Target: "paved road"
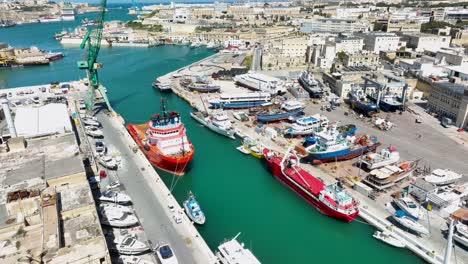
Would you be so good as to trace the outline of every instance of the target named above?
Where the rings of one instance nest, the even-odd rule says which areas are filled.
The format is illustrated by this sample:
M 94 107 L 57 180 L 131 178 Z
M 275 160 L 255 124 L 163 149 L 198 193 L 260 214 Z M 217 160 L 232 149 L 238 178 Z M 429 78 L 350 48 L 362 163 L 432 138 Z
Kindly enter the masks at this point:
M 132 157 L 136 155 L 129 147 L 122 131 L 115 131 L 108 117 L 104 118 L 104 114 L 98 114 L 98 119 L 102 124 L 105 137 L 104 140 L 111 149 L 118 150 L 122 157 L 122 168 L 119 168 L 116 175 L 119 179 L 122 187 L 131 197 L 133 201 L 133 206 L 149 240 L 155 245 L 161 242 L 169 243 L 173 249 L 180 263 L 185 263 L 189 264 L 196 263 L 194 255 L 200 255 L 193 248 L 189 247 L 190 239 L 193 241 L 194 238 L 183 237 L 175 228 L 171 220 L 164 210 L 168 210 L 166 205 L 161 204 L 153 192 L 153 190 L 147 183 L 142 172 L 142 169 Z M 143 168 L 153 170 L 153 167 Z M 111 174 L 111 179 L 116 177 Z
M 385 118 L 387 115 L 396 126 L 390 131 L 381 131 L 368 122 L 368 118 L 358 119 L 351 110 L 349 116 L 345 116 L 344 113 L 348 108 L 347 104 L 342 104 L 342 106 L 331 112 L 322 111 L 331 120 L 338 120 L 342 124 L 354 123 L 358 126 L 357 134 L 367 134 L 377 136 L 383 146 L 394 145 L 399 151 L 402 159 L 422 159 L 419 166 L 430 166 L 431 169 L 442 168 L 448 168 L 460 173 L 468 175 L 468 163 L 464 157 L 468 156 L 468 148 L 465 146 L 456 142 L 443 133 L 446 133 L 434 118 L 427 114 L 422 114 L 423 124 L 416 124 L 414 115 L 408 112 L 406 112 L 401 115 L 395 113 L 391 114 L 381 113 L 381 117 Z M 307 109 L 307 113 L 311 114 L 321 112 L 319 108 L 322 104 L 310 104 Z M 419 107 L 413 105 L 412 108 Z

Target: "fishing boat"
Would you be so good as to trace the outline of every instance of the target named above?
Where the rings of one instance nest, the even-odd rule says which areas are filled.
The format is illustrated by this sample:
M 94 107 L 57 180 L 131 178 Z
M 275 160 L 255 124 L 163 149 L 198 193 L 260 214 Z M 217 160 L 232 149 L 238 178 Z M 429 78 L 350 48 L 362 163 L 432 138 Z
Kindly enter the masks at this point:
M 381 94 L 380 97 L 379 108 L 384 111 L 389 112 L 394 112 L 400 110 L 402 110 L 403 104 L 402 102 L 398 100 L 398 96 L 390 93 L 384 93 L 386 94 Z M 376 93 L 368 94 L 367 96 L 372 102 L 377 103 L 378 97 L 378 92 L 374 92 Z
M 381 191 L 391 187 L 400 181 L 411 176 L 412 172 L 417 168 L 418 161 L 405 161 L 398 164 L 390 165 L 385 166 L 381 168 L 372 170 L 363 180 L 366 184 L 376 189 Z
M 421 212 L 420 211 L 420 206 L 416 204 L 416 202 L 412 199 L 410 197 L 406 196 L 398 199 L 395 199 L 394 202 L 400 209 L 406 213 L 406 215 L 414 219 L 414 220 L 418 220 L 419 217 Z
M 171 82 L 169 80 L 163 81 L 162 81 L 158 79 L 156 81 L 152 83 L 152 87 L 159 90 L 159 91 L 164 92 L 168 92 L 172 91 Z
M 338 183 L 326 185 L 319 179 L 303 169 L 299 164 L 299 157 L 291 152 L 291 146 L 284 156 L 266 148 L 262 150 L 266 161 L 270 169 L 275 177 L 290 188 L 307 201 L 322 213 L 331 217 L 349 222 L 353 220 L 359 213 L 358 205 L 355 199 Z
M 401 211 L 397 211 L 393 217 L 393 219 L 397 222 L 402 226 L 410 230 L 419 234 L 426 234 L 426 235 L 430 233 L 428 229 L 418 222 L 412 218 L 406 215 L 405 212 Z
M 284 131 L 284 135 L 295 136 L 302 136 L 311 135 L 316 132 L 320 131 L 328 126 L 329 123 L 327 117 L 319 114 L 308 116 L 296 119 L 294 124 L 289 128 Z
M 352 109 L 353 109 L 358 112 L 360 112 L 366 115 L 370 116 L 378 112 L 378 108 L 376 104 L 369 99 L 367 97 L 362 88 L 353 88 L 348 94 L 348 101 Z
M 462 178 L 462 175 L 452 171 L 449 169 L 435 169 L 428 175 L 424 177 L 424 180 L 435 185 L 446 185 L 454 183 Z
M 282 104 L 280 108 L 273 108 L 269 110 L 267 110 L 261 111 L 256 114 L 256 117 L 257 121 L 265 123 L 278 121 L 287 119 L 293 116 L 296 116 L 302 113 L 303 113 L 304 108 L 304 104 L 301 103 L 296 101 L 291 101 L 293 102 L 286 102 Z
M 308 92 L 311 98 L 321 98 L 323 95 L 323 90 L 319 85 L 319 84 L 315 78 L 314 78 L 313 74 L 308 71 L 303 71 L 299 76 L 298 81 L 301 86 Z
M 359 158 L 359 162 L 370 170 L 376 169 L 379 168 L 396 163 L 400 158 L 400 157 L 399 153 L 395 147 L 391 146 L 390 146 L 386 148 L 385 148 L 380 151 L 380 153 L 372 153 L 364 155 Z
M 352 159 L 360 156 L 370 151 L 374 151 L 380 143 L 377 140 L 377 138 L 364 135 L 357 137 L 348 137 L 344 138 L 340 135 L 335 126 L 330 126 L 327 130 L 316 133 L 316 143 L 305 148 L 305 150 L 308 154 L 304 161 L 317 162 L 331 162 Z
M 257 158 L 263 158 L 263 152 L 262 154 L 261 148 L 257 142 L 258 141 L 256 141 L 249 137 L 244 137 L 242 141 L 242 144 L 244 148 L 248 150 L 251 155 Z
M 187 87 L 190 91 L 194 91 L 202 93 L 208 93 L 219 92 L 221 88 L 220 86 L 216 85 L 209 84 L 205 83 L 200 83 L 196 82 L 188 85 Z
M 109 190 L 107 190 L 103 192 L 99 198 L 100 201 L 106 202 L 110 202 L 120 204 L 127 204 L 131 203 L 131 198 L 127 195 L 120 192 L 113 191 Z
M 395 237 L 390 233 L 388 232 L 384 232 L 376 231 L 373 235 L 373 237 L 392 246 L 400 248 L 404 248 L 405 247 L 405 243 Z
M 190 190 L 188 199 L 183 202 L 183 205 L 187 214 L 189 218 L 197 224 L 202 225 L 205 223 L 206 219 L 204 214 L 200 207 L 199 203 L 198 202 L 195 198 L 191 191 Z
M 49 59 L 47 60 L 52 61 L 60 59 L 64 57 L 63 53 L 61 52 L 48 52 L 46 55 L 46 59 Z
M 129 213 L 122 211 L 117 208 L 106 208 L 108 209 L 101 210 L 101 223 L 109 226 L 116 227 L 120 228 L 133 226 L 138 224 L 138 219 L 133 213 Z
M 219 95 L 219 97 L 208 101 L 211 106 L 215 108 L 224 108 L 228 109 L 237 108 L 247 108 L 251 107 L 260 106 L 266 103 L 269 103 L 271 99 L 271 95 L 268 93 L 241 93 L 229 94 L 226 93 Z
M 122 236 L 115 239 L 114 242 L 115 245 L 117 250 L 120 254 L 129 255 L 140 254 L 150 250 L 150 248 L 144 242 L 137 240 L 137 238 L 131 235 L 125 235 L 127 236 Z
M 353 135 L 357 130 L 357 129 L 356 125 L 352 124 L 348 124 L 346 125 L 338 126 L 337 129 L 339 133 L 342 137 L 345 137 Z
M 186 135 L 186 130 L 178 113 L 174 111 L 167 111 L 164 100 L 161 104 L 162 111 L 159 113 L 152 116 L 149 122 L 142 124 L 127 124 L 127 128 L 130 134 L 151 163 L 159 169 L 178 175 L 183 175 L 188 164 L 193 157 L 194 153 L 194 149 L 192 144 L 188 139 Z
M 191 117 L 198 121 L 200 123 L 208 128 L 213 131 L 219 134 L 230 138 L 235 140 L 234 136 L 235 132 L 227 115 L 224 111 L 219 110 L 209 114 L 205 112 L 190 112 Z

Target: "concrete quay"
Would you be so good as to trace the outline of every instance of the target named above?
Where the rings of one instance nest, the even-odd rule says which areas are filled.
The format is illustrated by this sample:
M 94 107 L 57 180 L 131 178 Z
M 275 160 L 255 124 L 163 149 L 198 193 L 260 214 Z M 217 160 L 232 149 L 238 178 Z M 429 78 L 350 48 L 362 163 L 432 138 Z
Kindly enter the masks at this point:
M 410 105 L 411 111 L 400 114 L 389 114 L 390 120 L 397 125 L 392 131 L 383 131 L 379 130 L 365 118 L 361 118 L 352 112 L 344 105 L 331 112 L 321 111 L 319 106 L 326 102 L 320 102 L 313 104 L 308 100 L 303 101 L 308 104 L 305 113 L 310 114 L 320 113 L 327 116 L 330 121 L 338 121 L 342 124 L 355 123 L 358 127 L 358 134 L 368 134 L 378 136 L 384 147 L 388 145 L 396 146 L 400 153 L 402 160 L 421 159 L 420 165 L 433 168 L 450 168 L 464 174 L 468 169 L 466 163 L 461 159 L 455 158 L 464 156 L 468 153 L 467 149 L 466 138 L 449 130 L 441 128 L 436 120 L 415 105 Z M 356 220 L 362 223 L 371 225 L 380 230 L 393 230 L 393 234 L 408 246 L 405 247 L 429 263 L 443 263 L 444 254 L 447 241 L 443 233 L 447 228 L 445 220 L 434 212 L 429 212 L 431 235 L 422 237 L 411 234 L 394 226 L 390 220 L 392 215 L 386 205 L 392 199 L 389 193 L 384 194 L 375 201 L 348 187 L 348 191 L 360 202 L 361 216 L 367 223 Z M 280 136 L 272 140 L 255 131 L 255 124 L 251 122 L 241 122 L 232 118 L 234 127 L 238 135 L 245 135 L 255 139 L 263 145 L 281 152 L 285 152 L 289 144 L 295 145 L 300 143 L 302 139 L 286 139 Z M 205 111 L 208 106 L 206 101 L 217 95 L 193 93 L 181 86 L 178 77 L 180 71 L 175 71 L 164 76 L 163 78 L 172 79 L 172 91 L 186 101 L 194 108 L 199 111 Z M 340 175 L 345 173 L 347 178 L 354 178 L 359 173 L 350 161 L 340 163 L 337 173 L 331 171 L 325 166 L 313 166 L 309 164 L 302 164 L 302 166 L 313 174 L 321 178 L 327 183 L 335 182 Z M 455 245 L 450 263 L 468 263 L 468 252 Z M 216 81 L 212 83 L 221 86 L 221 92 L 246 92 L 246 89 L 237 87 L 232 81 Z M 267 126 L 283 129 L 289 125 L 281 123 L 274 123 Z M 416 116 L 422 118 L 423 124 L 415 124 Z M 191 65 L 204 64 L 203 60 Z M 232 116 L 232 110 L 226 110 L 228 114 Z M 188 76 L 194 74 L 185 70 Z M 404 186 L 398 185 L 399 191 Z M 345 112 L 351 113 L 345 116 Z M 354 170 L 349 168 L 353 166 Z M 205 75 L 209 76 L 209 72 Z

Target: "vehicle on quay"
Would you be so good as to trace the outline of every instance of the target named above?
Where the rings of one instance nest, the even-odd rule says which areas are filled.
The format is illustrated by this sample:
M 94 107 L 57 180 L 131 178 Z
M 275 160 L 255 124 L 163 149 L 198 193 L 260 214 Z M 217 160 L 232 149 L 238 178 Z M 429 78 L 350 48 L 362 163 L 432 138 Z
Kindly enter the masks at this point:
M 425 176 L 424 179 L 425 181 L 439 186 L 442 185 L 446 185 L 454 183 L 462 178 L 462 175 L 452 171 L 449 169 L 436 169 L 431 172 L 431 174 Z
M 102 138 L 104 136 L 102 130 L 101 131 L 98 127 L 92 126 L 85 126 L 85 133 L 89 136 L 90 136 L 94 138 Z
M 412 218 L 406 215 L 405 212 L 398 210 L 393 217 L 394 220 L 402 226 L 418 234 L 423 234 L 427 235 L 429 234 L 429 230 L 421 224 Z
M 103 192 L 99 198 L 100 201 L 109 202 L 120 204 L 129 204 L 131 203 L 131 199 L 130 196 L 120 192 L 108 190 L 107 190 Z
M 337 130 L 336 125 L 333 126 L 329 126 L 327 130 L 315 133 L 316 143 L 305 148 L 306 154 L 303 161 L 318 162 L 331 162 L 352 159 L 360 156 L 370 151 L 374 151 L 380 144 L 376 137 L 364 135 L 357 137 L 349 137 L 343 138 Z
M 143 258 L 139 256 L 127 256 L 121 255 L 118 260 L 117 263 L 122 264 L 155 264 L 154 262 Z
M 386 148 L 385 148 L 380 151 L 380 153 L 370 153 L 360 157 L 359 162 L 370 170 L 376 169 L 379 168 L 396 163 L 400 158 L 400 157 L 399 153 L 395 147 L 391 146 L 390 146 Z
M 161 264 L 178 264 L 178 260 L 170 246 L 167 244 L 163 244 L 156 249 L 156 253 L 157 257 Z
M 303 169 L 299 164 L 299 157 L 295 154 L 291 152 L 292 147 L 283 155 L 266 148 L 262 150 L 266 161 L 273 175 L 280 181 L 285 184 L 325 215 L 348 222 L 352 221 L 359 213 L 358 204 L 356 200 L 338 183 L 327 185 L 319 179 Z
M 320 98 L 323 96 L 324 92 L 322 88 L 320 86 L 318 82 L 314 77 L 312 73 L 308 71 L 304 71 L 299 75 L 298 80 L 299 84 L 308 92 L 311 98 Z
M 218 246 L 218 250 L 214 253 L 219 260 L 221 264 L 262 264 L 253 254 L 249 249 L 244 247 L 244 243 L 240 243 L 236 240 L 240 236 L 239 232 L 235 237 L 229 240 L 224 241 L 223 243 Z
M 192 160 L 194 153 L 194 148 L 192 144 L 188 139 L 186 135 L 186 129 L 179 114 L 175 111 L 166 111 L 165 100 L 161 100 L 161 113 L 154 114 L 147 123 L 139 124 L 127 124 L 127 128 L 130 134 L 151 163 L 159 169 L 178 175 L 183 175 L 188 163 Z
M 192 192 L 190 190 L 189 194 L 188 199 L 183 202 L 184 209 L 187 214 L 189 218 L 197 224 L 202 225 L 205 223 L 206 219 L 205 215 L 201 209 L 201 208 L 198 202 Z
M 118 168 L 118 164 L 116 160 L 111 156 L 110 155 L 106 155 L 98 158 L 98 163 L 102 165 L 104 167 L 111 170 L 115 170 Z
M 107 208 L 103 210 L 100 210 L 101 216 L 101 223 L 105 225 L 116 227 L 120 228 L 133 226 L 138 224 L 138 219 L 134 214 L 119 210 L 118 208 Z
M 99 140 L 95 142 L 95 152 L 96 156 L 102 156 L 106 154 L 107 152 L 107 147 L 103 141 Z
M 297 119 L 295 119 L 295 123 L 289 128 L 284 131 L 284 134 L 288 136 L 304 136 L 311 135 L 326 128 L 328 126 L 329 122 L 327 117 L 319 114 L 308 116 Z
M 421 212 L 420 207 L 413 199 L 407 196 L 405 197 L 399 198 L 394 200 L 394 202 L 400 209 L 406 213 L 406 215 L 414 219 L 414 220 L 418 220 Z
M 404 248 L 406 246 L 405 243 L 400 240 L 392 235 L 390 232 L 386 232 L 376 231 L 373 235 L 373 237 L 379 240 L 392 246 L 400 248 Z
M 128 255 L 140 254 L 149 251 L 150 249 L 147 244 L 139 240 L 135 237 L 131 235 L 125 235 L 127 236 L 122 236 L 115 239 L 114 242 L 116 246 L 116 250 L 121 254 Z
M 206 127 L 215 132 L 221 135 L 228 137 L 228 138 L 235 139 L 234 135 L 235 132 L 229 119 L 226 113 L 220 109 L 209 114 L 205 112 L 190 112 L 191 117 Z
M 262 105 L 271 102 L 271 95 L 268 93 L 254 92 L 252 93 L 242 93 L 228 94 L 226 93 L 220 94 L 218 98 L 215 98 L 208 101 L 211 106 L 215 108 L 224 108 L 228 109 L 243 108 L 248 108 Z

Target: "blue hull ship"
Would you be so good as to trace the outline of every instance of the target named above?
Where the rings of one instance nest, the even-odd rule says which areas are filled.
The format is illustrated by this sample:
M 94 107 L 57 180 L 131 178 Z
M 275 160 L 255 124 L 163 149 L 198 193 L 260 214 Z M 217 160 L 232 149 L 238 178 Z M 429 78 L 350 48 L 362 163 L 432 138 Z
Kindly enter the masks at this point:
M 370 116 L 371 115 L 378 112 L 378 108 L 376 104 L 368 99 L 362 90 L 363 89 L 356 89 L 358 90 L 353 90 L 349 92 L 348 97 L 348 101 L 352 109 L 356 111 Z
M 399 110 L 402 110 L 403 106 L 403 105 L 398 99 L 396 96 L 382 95 L 380 100 L 379 107 L 380 109 L 386 112 L 395 112 Z M 368 95 L 368 97 L 371 101 L 376 103 L 377 101 L 377 95 Z
M 260 113 L 256 115 L 256 117 L 257 121 L 262 122 L 273 122 L 288 119 L 289 117 L 298 115 L 302 113 L 304 109 L 305 108 L 299 108 L 291 111 L 287 111 L 276 113 Z

